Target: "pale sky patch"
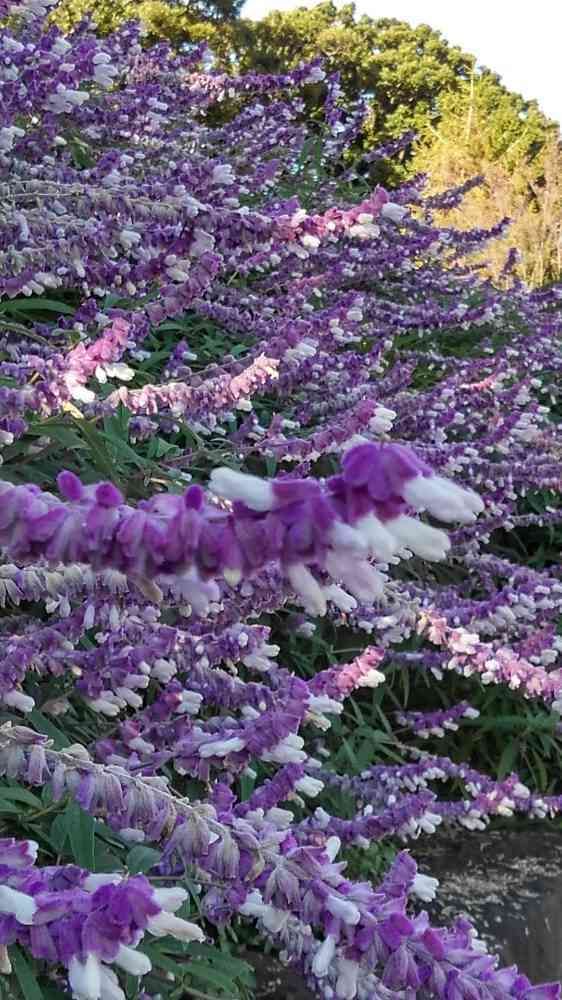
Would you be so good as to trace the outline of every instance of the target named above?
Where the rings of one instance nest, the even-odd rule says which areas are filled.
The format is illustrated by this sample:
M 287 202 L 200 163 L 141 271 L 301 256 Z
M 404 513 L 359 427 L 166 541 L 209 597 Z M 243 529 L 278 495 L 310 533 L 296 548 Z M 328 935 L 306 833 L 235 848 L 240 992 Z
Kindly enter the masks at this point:
M 374 17 L 391 17 L 414 24 L 425 23 L 440 31 L 451 44 L 456 44 L 476 56 L 478 65 L 484 65 L 499 74 L 508 88 L 522 94 L 525 99 L 536 99 L 544 113 L 562 123 L 562 5 L 561 0 L 476 0 L 465 2 L 458 0 L 356 0 L 357 11 Z M 247 0 L 241 16 L 258 18 L 273 10 L 288 10 L 314 4 L 290 0 Z

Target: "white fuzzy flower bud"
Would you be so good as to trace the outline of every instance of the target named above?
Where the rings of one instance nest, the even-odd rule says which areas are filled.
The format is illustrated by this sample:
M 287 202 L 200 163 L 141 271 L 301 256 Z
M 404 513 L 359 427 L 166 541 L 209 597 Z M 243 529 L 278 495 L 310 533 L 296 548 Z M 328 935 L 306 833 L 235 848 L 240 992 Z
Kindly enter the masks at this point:
M 33 698 L 14 688 L 13 690 L 3 695 L 1 700 L 3 704 L 22 712 L 27 713 L 32 711 L 35 707 L 35 703 Z
M 272 487 L 268 482 L 257 477 L 223 467 L 212 470 L 210 478 L 210 489 L 216 495 L 232 501 L 241 501 L 252 510 L 263 512 L 271 509 L 274 501 Z
M 444 532 L 407 515 L 402 515 L 387 522 L 388 532 L 395 538 L 400 545 L 405 547 L 417 555 L 429 561 L 438 561 L 445 558 L 450 548 L 450 542 L 448 537 Z
M 477 515 L 483 511 L 484 505 L 479 496 L 471 491 L 463 489 L 450 481 L 441 477 L 433 476 L 417 476 L 410 479 L 405 483 L 402 491 L 404 498 L 410 505 L 419 510 L 426 509 L 437 518 L 443 521 L 458 521 L 466 524 L 473 523 Z
M 322 977 L 326 975 L 330 966 L 336 950 L 336 940 L 329 934 L 317 950 L 312 963 L 312 974 L 318 977 Z
M 436 878 L 419 873 L 417 873 L 411 888 L 411 892 L 424 902 L 428 903 L 432 901 L 435 897 L 439 882 Z
M 73 997 L 77 1000 L 98 1000 L 101 996 L 101 964 L 99 960 L 93 953 L 89 953 L 84 964 L 76 957 L 72 958 L 69 964 L 69 981 Z
M 207 743 L 201 745 L 199 749 L 199 754 L 202 758 L 206 758 L 214 756 L 222 757 L 226 756 L 230 753 L 236 752 L 242 750 L 246 745 L 244 741 L 238 737 L 233 737 L 222 740 L 217 740 Z
M 205 936 L 202 930 L 196 925 L 190 922 L 177 917 L 166 911 L 162 912 L 148 919 L 147 928 L 152 935 L 159 937 L 169 934 L 181 941 L 190 942 L 195 941 L 200 943 L 204 941 Z
M 324 783 L 320 780 L 309 776 L 305 776 L 296 783 L 295 788 L 301 793 L 310 797 L 315 797 L 324 789 Z
M 352 902 L 341 897 L 330 895 L 327 899 L 325 904 L 327 909 L 335 916 L 339 918 L 345 923 L 351 925 L 355 925 L 359 923 L 361 918 L 361 913 L 357 906 Z
M 14 889 L 8 886 L 0 885 L 0 913 L 13 915 L 20 924 L 29 925 L 33 923 L 33 918 L 37 908 L 35 901 L 32 897 L 27 894 Z
M 326 598 L 323 589 L 307 567 L 303 564 L 295 563 L 289 566 L 287 570 L 287 577 L 290 585 L 299 597 L 307 611 L 311 614 L 317 616 L 324 616 L 326 613 Z
M 152 963 L 148 957 L 132 948 L 121 944 L 114 960 L 115 963 L 128 973 L 134 976 L 142 976 L 151 971 Z

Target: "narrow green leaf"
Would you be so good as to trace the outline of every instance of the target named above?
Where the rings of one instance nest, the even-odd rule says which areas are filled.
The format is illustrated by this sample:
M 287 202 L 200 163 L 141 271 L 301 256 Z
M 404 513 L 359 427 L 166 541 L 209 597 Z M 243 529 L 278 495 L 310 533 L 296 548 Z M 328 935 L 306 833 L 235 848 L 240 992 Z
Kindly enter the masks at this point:
M 14 974 L 18 982 L 22 992 L 26 1000 L 43 1000 L 43 994 L 32 969 L 23 953 L 17 945 L 12 945 L 9 950 L 10 959 L 13 967 Z
M 182 966 L 185 965 L 185 956 L 178 956 L 177 960 L 171 958 L 162 952 L 162 945 L 149 944 L 144 941 L 138 946 L 138 950 L 149 957 L 155 968 L 160 968 L 177 976 L 181 976 L 185 970 Z
M 245 801 L 249 799 L 255 787 L 255 779 L 247 775 L 242 774 L 240 778 L 240 801 Z
M 69 739 L 48 719 L 38 710 L 34 709 L 28 716 L 34 727 L 37 731 L 50 737 L 53 741 L 55 749 L 60 750 L 70 745 Z
M 235 981 L 236 975 L 228 974 L 217 969 L 211 965 L 197 960 L 191 960 L 185 965 L 185 970 L 191 979 L 208 984 L 214 987 L 227 991 L 227 995 L 232 998 L 238 995 L 238 991 L 235 993 L 231 992 L 235 989 Z
M 18 815 L 21 813 L 21 809 L 13 803 L 4 801 L 0 797 L 0 815 Z
M 160 861 L 161 857 L 161 852 L 152 848 L 142 845 L 137 845 L 130 850 L 126 859 L 126 864 L 128 871 L 132 874 L 146 873 Z
M 95 852 L 94 848 L 95 828 L 95 821 L 74 802 L 70 802 L 65 812 L 68 831 L 68 835 L 75 861 L 82 867 L 95 872 Z
M 66 303 L 57 300 L 46 298 L 26 298 L 6 301 L 0 304 L 0 310 L 3 312 L 14 312 L 53 311 L 68 315 L 74 314 L 75 309 Z
M 40 798 L 27 790 L 19 787 L 2 787 L 0 790 L 0 798 L 6 799 L 10 801 L 23 803 L 31 806 L 35 808 L 41 808 L 42 803 Z
M 513 769 L 514 765 L 519 753 L 519 747 L 520 745 L 518 740 L 510 740 L 504 748 L 499 761 L 497 769 L 497 776 L 500 781 L 504 779 Z
M 246 962 L 233 956 L 229 953 L 221 951 L 215 946 L 196 943 L 192 943 L 187 946 L 186 952 L 188 956 L 191 956 L 196 959 L 208 959 L 218 970 L 223 969 L 228 972 L 234 977 L 239 978 L 252 977 L 253 973 L 252 967 Z
M 64 812 L 54 818 L 49 833 L 49 839 L 57 853 L 61 854 L 68 841 L 75 861 L 82 868 L 87 868 L 91 871 L 96 871 L 95 848 L 95 821 L 75 802 L 69 802 Z
M 85 445 L 78 434 L 67 426 L 55 423 L 47 424 L 35 423 L 30 425 L 29 429 L 29 433 L 35 436 L 42 437 L 48 436 L 53 441 L 67 448 L 78 449 L 84 449 Z
M 64 812 L 55 817 L 51 825 L 49 832 L 49 840 L 55 850 L 58 854 L 62 853 L 68 840 L 68 826 L 66 817 Z
M 355 754 L 348 739 L 344 739 L 342 743 L 342 749 L 343 753 L 347 756 L 350 761 L 355 772 L 357 772 L 361 769 L 356 755 Z

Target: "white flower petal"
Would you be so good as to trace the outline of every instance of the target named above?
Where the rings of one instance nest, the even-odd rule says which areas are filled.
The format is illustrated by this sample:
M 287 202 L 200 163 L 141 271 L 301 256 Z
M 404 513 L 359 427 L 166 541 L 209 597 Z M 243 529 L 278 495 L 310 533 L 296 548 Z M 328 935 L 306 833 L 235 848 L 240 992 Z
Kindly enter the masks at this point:
M 69 982 L 73 996 L 77 1000 L 100 1000 L 101 994 L 101 964 L 99 960 L 93 953 L 89 953 L 84 964 L 76 957 L 72 958 L 69 965 Z

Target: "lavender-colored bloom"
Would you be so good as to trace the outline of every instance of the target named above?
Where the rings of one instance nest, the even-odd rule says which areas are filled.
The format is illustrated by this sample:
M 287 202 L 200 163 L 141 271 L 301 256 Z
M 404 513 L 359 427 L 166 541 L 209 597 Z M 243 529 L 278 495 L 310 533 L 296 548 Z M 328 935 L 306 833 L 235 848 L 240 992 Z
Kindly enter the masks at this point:
M 158 494 L 135 509 L 125 504 L 121 493 L 111 482 L 85 487 L 73 473 L 61 472 L 57 481 L 66 503 L 33 487 L 3 485 L 0 495 L 0 542 L 12 557 L 27 562 L 43 557 L 53 563 L 85 563 L 97 568 L 112 567 L 125 573 L 149 594 L 152 590 L 146 581 L 155 575 L 181 574 L 193 570 L 203 580 L 223 575 L 231 585 L 277 559 L 299 595 L 320 614 L 325 613 L 326 599 L 310 568 L 324 569 L 362 599 L 377 595 L 381 582 L 364 557 L 368 551 L 361 534 L 351 528 L 359 515 L 385 518 L 390 535 L 406 504 L 405 493 L 419 480 L 435 481 L 438 499 L 449 492 L 462 515 L 462 504 L 476 508 L 470 493 L 431 475 L 407 448 L 392 446 L 358 445 L 344 455 L 342 476 L 330 481 L 324 490 L 316 481 L 279 479 L 268 482 L 226 469 L 214 472 L 211 482 L 214 493 L 235 502 L 231 513 L 225 514 L 208 504 L 200 487 L 191 485 L 184 495 Z M 433 529 L 419 524 L 421 544 Z M 415 548 L 416 522 L 411 519 L 411 532 Z M 435 557 L 443 556 L 446 546 L 442 546 Z M 442 516 L 451 517 L 449 507 Z
M 375 765 L 359 775 L 339 774 L 326 759 L 326 733 L 352 693 L 368 686 L 383 697 L 397 670 L 421 671 L 434 687 L 449 669 L 473 686 L 496 683 L 561 713 L 561 584 L 556 567 L 532 568 L 498 552 L 494 532 L 559 525 L 560 449 L 555 419 L 560 390 L 560 289 L 529 291 L 502 261 L 501 288 L 481 279 L 471 262 L 507 224 L 480 231 L 436 225 L 433 213 L 453 209 L 478 180 L 428 198 L 420 176 L 390 193 L 378 187 L 353 200 L 359 170 L 408 146 L 410 135 L 356 159 L 367 108 L 345 102 L 337 76 L 325 80 L 324 108 L 315 125 L 322 163 L 305 208 L 290 191 L 308 168 L 301 87 L 326 79 L 318 61 L 280 75 L 216 73 L 201 47 L 179 54 L 164 44 L 149 48 L 131 23 L 101 40 L 84 24 L 67 37 L 42 21 L 48 0 L 25 0 L 1 29 L 0 194 L 5 218 L 0 243 L 0 295 L 16 302 L 1 314 L 0 442 L 6 481 L 0 485 L 0 543 L 11 561 L 0 568 L 0 702 L 7 719 L 36 705 L 66 733 L 66 716 L 99 714 L 100 739 L 58 751 L 34 730 L 7 725 L 0 731 L 0 776 L 75 802 L 129 843 L 154 843 L 161 856 L 150 877 L 89 873 L 73 865 L 38 865 L 33 841 L 0 843 L 0 972 L 10 972 L 7 945 L 14 942 L 68 980 L 75 996 L 121 1000 L 120 971 L 143 977 L 151 964 L 137 949 L 143 934 L 201 941 L 202 928 L 175 915 L 185 896 L 176 884 L 186 873 L 199 890 L 204 921 L 252 920 L 325 1000 L 432 994 L 440 999 L 557 997 L 558 986 L 537 987 L 483 953 L 467 920 L 436 929 L 418 908 L 437 888 L 405 850 L 375 886 L 345 878 L 346 849 L 393 837 L 407 844 L 448 824 L 479 831 L 496 816 L 555 817 L 562 798 L 538 795 L 513 773 L 498 782 L 471 766 L 410 748 L 406 764 Z M 136 442 L 137 455 L 122 451 L 152 482 L 134 475 L 135 504 L 112 482 L 88 484 L 69 471 L 42 487 L 61 425 L 70 416 L 80 426 Z M 313 633 L 318 615 L 370 637 L 350 663 L 329 662 L 307 679 L 295 676 L 262 623 L 265 614 L 301 636 Z M 444 709 L 400 712 L 398 724 L 423 737 L 451 730 L 475 711 L 466 702 Z M 70 306 L 47 322 L 32 319 L 43 294 Z M 454 578 L 424 565 L 452 554 Z M 349 812 L 338 815 L 324 789 L 344 793 Z M 530 490 L 544 497 L 545 511 L 524 507 Z M 448 345 L 465 334 L 471 349 L 461 358 Z M 194 480 L 213 464 L 209 492 Z M 275 478 L 264 479 L 265 460 L 276 463 Z M 220 340 L 224 350 L 216 362 L 206 356 Z M 433 525 L 431 518 L 453 525 L 450 536 Z
M 150 972 L 151 963 L 146 956 L 136 950 L 145 932 L 157 937 L 169 934 L 183 941 L 201 941 L 205 937 L 199 927 L 174 915 L 188 896 L 183 889 L 154 889 L 144 876 L 127 877 L 119 874 L 92 875 L 73 866 L 35 867 L 36 845 L 30 842 L 0 841 L 2 856 L 2 879 L 5 884 L 0 887 L 0 912 L 12 918 L 11 924 L 0 928 L 0 939 L 8 933 L 9 944 L 16 940 L 36 957 L 67 966 L 69 983 L 74 995 L 85 1000 L 97 1000 L 104 995 L 104 977 L 110 976 L 120 994 L 118 983 L 107 964 L 112 964 L 137 976 Z

